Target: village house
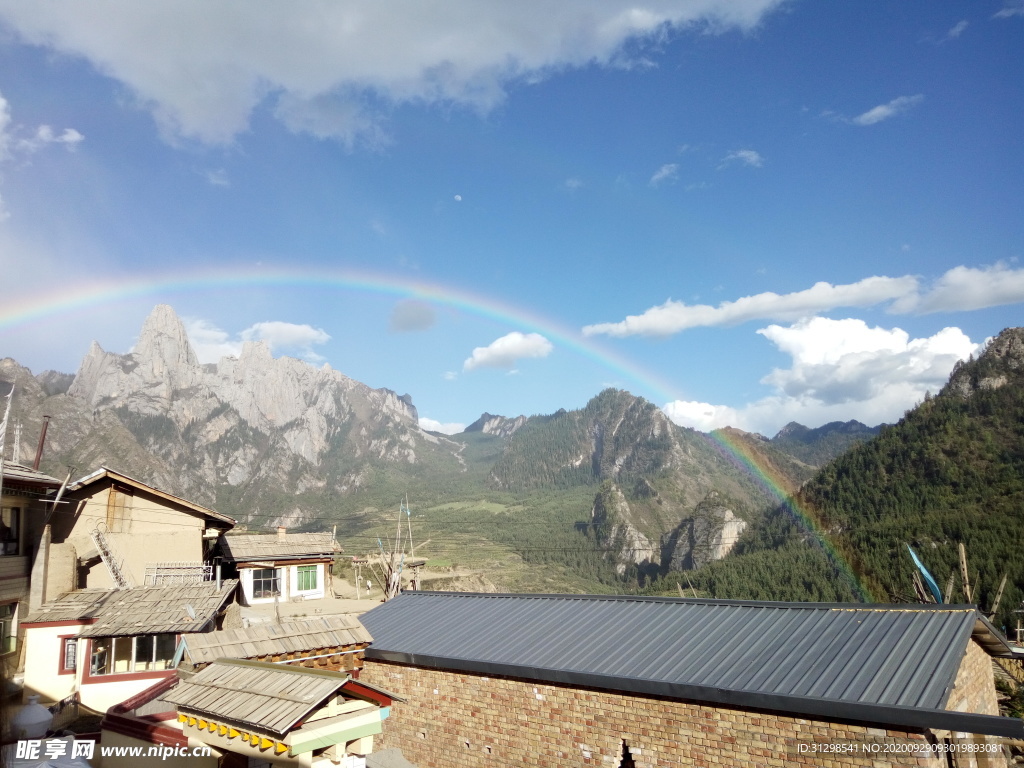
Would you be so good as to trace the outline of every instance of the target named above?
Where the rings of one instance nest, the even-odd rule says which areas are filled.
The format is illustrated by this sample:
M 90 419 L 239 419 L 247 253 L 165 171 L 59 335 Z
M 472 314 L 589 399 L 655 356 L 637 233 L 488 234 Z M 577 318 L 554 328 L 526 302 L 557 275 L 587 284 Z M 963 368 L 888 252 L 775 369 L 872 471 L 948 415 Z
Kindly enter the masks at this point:
M 106 467 L 102 467 L 70 484 L 50 521 L 50 532 L 43 531 L 39 557 L 32 573 L 34 609 L 64 592 L 89 588 L 120 588 L 214 578 L 211 555 L 218 539 L 236 523 L 232 518 L 167 492 Z
M 155 681 L 173 676 L 182 652 L 181 641 L 191 633 L 214 631 L 225 625 L 241 625 L 235 598 L 237 580 L 133 587 L 125 590 L 93 589 L 68 592 L 29 615 L 23 623 L 26 639 L 24 696 L 39 694 L 44 701 L 60 701 L 76 693 L 81 704 L 100 712 L 152 686 Z
M 964 745 L 956 766 L 1006 765 L 995 736 L 1024 739 L 1024 720 L 999 717 L 991 659 L 1016 653 L 975 606 L 780 603 L 618 596 L 517 595 L 428 592 L 406 592 L 360 617 L 373 637 L 361 679 L 392 690 L 405 699 L 385 728 L 381 747 L 397 747 L 420 768 L 539 765 L 576 766 L 789 765 L 871 766 L 914 765 L 947 768 L 948 745 Z
M 61 482 L 55 478 L 20 464 L 4 461 L 2 468 L 2 485 L 0 489 L 0 659 L 8 668 L 8 675 L 18 666 L 18 651 L 19 620 L 25 615 L 29 593 L 31 566 L 42 529 L 42 524 L 52 507 L 45 499 L 46 495 L 60 487 Z
M 321 599 L 326 595 L 334 557 L 339 549 L 332 533 L 288 533 L 284 527 L 279 527 L 276 534 L 238 534 L 226 536 L 220 540 L 220 551 L 227 575 L 240 580 L 246 605 L 287 601 Z
M 192 754 L 162 762 L 172 768 L 260 768 L 264 766 L 292 766 L 296 768 L 364 768 L 396 696 L 387 691 L 354 678 L 351 674 L 290 663 L 277 663 L 221 658 L 203 667 L 198 673 L 182 673 L 181 678 L 170 679 L 109 710 L 102 723 L 102 743 L 107 747 L 157 747 L 180 748 L 211 747 L 211 754 L 205 757 Z M 134 757 L 106 757 L 103 766 L 134 765 Z

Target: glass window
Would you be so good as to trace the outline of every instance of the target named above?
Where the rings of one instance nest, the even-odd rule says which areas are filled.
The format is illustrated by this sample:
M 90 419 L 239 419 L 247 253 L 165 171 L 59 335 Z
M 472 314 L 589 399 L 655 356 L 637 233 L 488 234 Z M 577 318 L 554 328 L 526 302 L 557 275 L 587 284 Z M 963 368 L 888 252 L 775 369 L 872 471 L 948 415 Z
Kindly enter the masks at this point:
M 145 635 L 134 637 L 100 638 L 92 640 L 92 653 L 89 673 L 94 676 L 110 674 L 138 673 L 171 669 L 176 648 L 176 636 L 173 632 L 154 635 Z
M 297 566 L 298 585 L 297 587 L 298 591 L 309 591 L 318 589 L 318 581 L 317 577 L 318 565 Z
M 0 512 L 0 555 L 19 555 L 19 537 L 21 514 L 20 508 L 10 507 L 4 507 Z
M 271 568 L 258 568 L 253 570 L 253 599 L 276 597 L 280 595 L 279 581 L 277 569 Z
M 62 653 L 62 671 L 74 671 L 77 666 L 77 639 L 73 637 L 67 637 L 62 639 L 63 646 Z

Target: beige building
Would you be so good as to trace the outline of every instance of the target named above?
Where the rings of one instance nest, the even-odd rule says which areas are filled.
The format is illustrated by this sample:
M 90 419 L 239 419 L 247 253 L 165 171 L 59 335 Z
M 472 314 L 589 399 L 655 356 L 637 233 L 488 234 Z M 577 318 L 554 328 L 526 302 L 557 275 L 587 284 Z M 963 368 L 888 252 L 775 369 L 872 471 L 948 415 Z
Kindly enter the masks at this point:
M 1006 766 L 1000 738 L 1024 739 L 1024 720 L 999 717 L 991 659 L 1016 653 L 974 606 L 767 603 L 618 596 L 526 595 L 407 592 L 360 617 L 373 637 L 361 679 L 391 689 L 406 700 L 387 723 L 380 747 L 397 747 L 420 768 L 467 768 L 504 766 L 635 766 L 641 768 L 713 764 L 756 768 L 787 765 L 882 768 L 886 766 Z
M 51 518 L 49 540 L 44 536 L 39 548 L 46 553 L 44 572 L 38 565 L 33 575 L 33 592 L 39 591 L 39 605 L 71 590 L 93 588 L 112 589 L 214 577 L 211 554 L 220 536 L 235 524 L 232 518 L 161 490 L 109 468 L 101 468 L 70 484 L 61 503 Z

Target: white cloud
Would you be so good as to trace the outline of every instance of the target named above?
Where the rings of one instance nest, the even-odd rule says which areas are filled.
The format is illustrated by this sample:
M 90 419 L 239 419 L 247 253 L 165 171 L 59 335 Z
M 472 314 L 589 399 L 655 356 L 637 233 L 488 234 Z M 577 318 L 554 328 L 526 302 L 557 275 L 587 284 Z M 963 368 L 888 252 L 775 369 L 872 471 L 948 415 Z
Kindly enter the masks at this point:
M 839 307 L 865 307 L 900 298 L 917 290 L 917 279 L 910 276 L 895 278 L 877 276 L 866 278 L 853 284 L 837 285 L 821 282 L 806 290 L 783 295 L 768 292 L 721 303 L 716 307 L 708 305 L 688 305 L 683 302 L 670 300 L 639 315 L 631 316 L 620 322 L 589 325 L 582 329 L 585 336 L 603 334 L 620 337 L 635 335 L 667 336 L 694 327 L 733 325 L 752 320 L 794 320 Z
M 892 306 L 892 312 L 925 314 L 938 312 L 965 311 L 1024 302 L 1024 269 L 1013 269 L 1003 262 L 999 262 L 994 265 L 979 267 L 958 266 L 947 271 L 924 294 L 912 293 Z
M 240 336 L 243 341 L 252 341 L 259 340 L 265 342 L 272 352 L 294 352 L 299 357 L 311 362 L 319 362 L 324 359 L 312 349 L 313 345 L 326 343 L 331 337 L 324 331 L 305 324 L 296 324 L 280 321 L 266 321 L 257 323 L 242 331 Z
M 969 26 L 969 22 L 966 20 L 961 20 L 946 32 L 946 40 L 958 39 Z
M 734 163 L 738 163 L 753 167 L 762 167 L 763 163 L 763 158 L 758 152 L 748 149 L 742 149 L 731 152 L 725 156 L 719 166 L 720 169 Z
M 909 110 L 925 99 L 923 93 L 911 96 L 904 96 L 898 97 L 885 104 L 877 106 L 853 118 L 850 122 L 862 126 L 867 126 L 875 124 L 896 116 Z
M 571 177 L 565 180 L 564 184 L 564 188 L 570 191 L 575 191 L 583 187 L 584 185 L 583 181 L 577 177 Z
M 87 5 L 0 0 L 0 21 L 27 42 L 90 61 L 97 71 L 126 85 L 141 107 L 151 111 L 166 139 L 190 138 L 209 143 L 227 143 L 246 128 L 253 109 L 267 101 L 288 128 L 349 143 L 387 141 L 380 122 L 395 105 L 406 103 L 460 105 L 484 112 L 502 101 L 510 82 L 534 82 L 572 66 L 627 66 L 643 57 L 644 43 L 658 44 L 669 30 L 696 26 L 707 32 L 752 29 L 783 0 L 611 0 L 596 4 L 589 0 L 562 0 L 558 4 L 496 0 L 402 0 L 385 3 L 358 3 L 351 0 L 303 0 L 293 3 L 210 3 L 203 0 L 151 3 L 128 0 L 98 0 Z
M 13 128 L 9 102 L 0 93 L 0 163 L 12 160 L 19 154 L 24 157 L 32 154 L 50 144 L 64 144 L 69 151 L 73 151 L 84 138 L 83 134 L 72 128 L 67 128 L 57 135 L 49 125 L 41 125 L 28 137 L 17 138 Z M 0 196 L 0 222 L 9 218 L 9 214 Z
M 206 320 L 200 319 L 185 319 L 184 324 L 189 340 L 200 362 L 204 364 L 217 362 L 223 357 L 237 357 L 241 350 L 241 342 L 237 340 L 231 340 L 229 333 L 219 328 Z
M 1024 0 L 1011 0 L 1004 8 L 994 14 L 992 18 L 1011 18 L 1017 16 L 1024 17 Z
M 458 373 L 454 371 L 446 371 L 443 375 L 443 379 L 447 381 L 452 381 L 458 378 Z
M 663 409 L 675 423 L 705 430 L 729 425 L 770 435 L 790 420 L 814 427 L 830 421 L 856 419 L 870 425 L 898 420 L 906 410 L 922 400 L 927 391 L 937 392 L 945 383 L 955 363 L 982 349 L 957 328 L 946 328 L 929 337 L 912 340 L 904 330 L 870 327 L 859 319 L 833 320 L 815 317 L 787 327 L 771 326 L 757 331 L 792 358 L 791 368 L 774 370 L 761 381 L 775 389 L 771 396 L 738 408 L 682 401 L 666 404 Z
M 428 431 L 451 435 L 459 433 L 465 430 L 466 425 L 461 423 L 444 423 L 425 417 L 420 417 L 418 422 L 421 429 Z
M 674 182 L 678 176 L 678 164 L 672 163 L 662 165 L 654 174 L 649 181 L 650 186 L 657 186 L 666 182 Z
M 486 347 L 477 347 L 463 365 L 463 370 L 467 371 L 482 367 L 512 369 L 518 360 L 525 358 L 545 358 L 553 351 L 553 345 L 542 335 L 535 333 L 525 334 L 518 332 L 512 332 L 496 340 Z
M 227 187 L 230 186 L 230 181 L 225 170 L 223 169 L 216 169 L 212 170 L 208 170 L 203 173 L 204 177 L 210 185 Z

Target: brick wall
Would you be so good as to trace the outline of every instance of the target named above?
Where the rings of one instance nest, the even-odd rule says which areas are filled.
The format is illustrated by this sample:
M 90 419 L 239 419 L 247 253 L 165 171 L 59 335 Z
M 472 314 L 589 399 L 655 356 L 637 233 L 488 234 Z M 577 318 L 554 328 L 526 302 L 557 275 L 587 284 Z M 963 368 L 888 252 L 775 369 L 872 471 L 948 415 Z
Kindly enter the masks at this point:
M 625 742 L 638 768 L 677 766 L 732 766 L 775 768 L 792 765 L 844 768 L 855 766 L 946 766 L 945 759 L 926 756 L 884 754 L 885 745 L 925 745 L 924 735 L 796 718 L 781 714 L 718 708 L 714 706 L 537 683 L 526 680 L 420 668 L 367 660 L 360 679 L 387 688 L 407 700 L 395 703 L 376 749 L 397 747 L 420 768 L 466 768 L 506 766 L 591 766 L 618 767 Z M 851 752 L 835 754 L 810 752 L 813 744 L 849 745 Z
M 972 639 L 968 644 L 967 650 L 958 672 L 953 689 L 950 694 L 946 709 L 964 712 L 972 712 L 982 714 L 999 715 L 994 682 L 994 675 L 991 657 Z

